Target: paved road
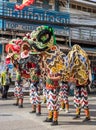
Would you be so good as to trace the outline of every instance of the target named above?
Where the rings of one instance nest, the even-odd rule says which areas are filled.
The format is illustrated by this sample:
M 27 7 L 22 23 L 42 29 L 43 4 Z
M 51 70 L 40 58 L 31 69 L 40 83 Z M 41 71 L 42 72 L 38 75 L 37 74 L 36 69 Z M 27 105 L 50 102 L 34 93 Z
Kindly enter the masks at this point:
M 85 118 L 84 113 L 82 109 L 81 118 L 78 120 L 74 120 L 72 119 L 75 114 L 75 110 L 73 104 L 73 97 L 69 97 L 70 105 L 70 113 L 64 113 L 64 111 L 60 111 L 59 114 L 59 125 L 57 126 L 51 126 L 50 123 L 46 123 L 42 121 L 46 118 L 47 114 L 47 112 L 46 105 L 42 105 L 42 113 L 40 117 L 36 116 L 35 114 L 31 114 L 29 113 L 31 110 L 31 106 L 29 102 L 29 98 L 30 97 L 26 96 L 24 98 L 24 108 L 18 108 L 18 107 L 13 105 L 14 101 L 15 103 L 15 98 L 13 97 L 9 97 L 8 100 L 4 100 L 0 99 L 0 130 L 41 130 L 76 130 L 96 130 L 96 97 L 94 96 L 89 96 L 89 104 L 91 117 L 91 121 L 90 121 L 86 123 L 82 123 L 82 120 Z

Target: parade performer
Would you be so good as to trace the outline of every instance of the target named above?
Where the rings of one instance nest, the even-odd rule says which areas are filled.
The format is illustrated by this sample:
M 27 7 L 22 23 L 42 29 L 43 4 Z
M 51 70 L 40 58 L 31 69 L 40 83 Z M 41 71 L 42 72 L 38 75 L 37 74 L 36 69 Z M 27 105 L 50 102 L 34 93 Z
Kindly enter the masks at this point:
M 81 108 L 84 108 L 84 111 L 86 116 L 84 120 L 82 121 L 89 121 L 90 119 L 90 115 L 88 103 L 88 96 L 87 89 L 89 81 L 91 80 L 89 76 L 91 68 L 90 67 L 90 61 L 87 54 L 86 53 L 79 45 L 75 45 L 71 48 L 73 49 L 69 52 L 68 56 L 70 68 L 70 72 L 71 76 L 70 80 L 74 82 L 76 85 L 75 89 L 74 90 L 74 105 L 76 108 L 76 115 L 73 119 L 81 118 L 80 117 Z
M 32 35 L 34 34 L 30 33 L 32 34 L 26 35 L 23 39 L 23 41 L 28 42 L 26 43 L 30 44 L 30 48 L 27 59 L 23 57 L 20 61 L 20 63 L 21 67 L 23 62 L 23 67 L 24 67 L 23 69 L 22 67 L 23 71 L 25 67 L 25 69 L 25 71 L 26 69 L 28 73 L 29 71 L 30 79 L 29 77 L 30 83 L 30 88 L 29 93 L 30 91 L 29 95 L 30 93 L 30 102 L 32 106 L 32 111 L 29 113 L 36 113 L 36 115 L 41 115 L 41 106 L 40 91 L 39 93 L 40 89 L 39 81 L 40 73 L 40 64 L 39 66 L 40 62 L 40 57 L 39 53 L 33 50 L 31 45 L 32 43 Z
M 69 111 L 69 99 L 68 101 L 69 89 L 68 82 L 66 81 L 67 82 L 62 81 L 60 87 L 59 97 L 60 95 L 59 99 L 60 97 L 61 106 L 60 110 L 64 110 L 67 114 Z
M 14 95 L 16 98 L 16 103 L 14 105 L 18 106 L 19 108 L 23 108 L 23 89 L 22 91 L 23 83 L 22 78 L 24 78 L 28 77 L 28 76 L 25 70 L 24 71 L 23 63 L 22 65 L 19 63 L 22 58 L 25 57 L 23 58 L 27 57 L 26 54 L 26 48 L 24 49 L 25 44 L 26 46 L 26 42 L 22 42 L 22 40 L 20 39 L 13 39 L 9 42 L 10 43 L 6 45 L 6 50 L 7 54 L 6 61 L 8 62 L 9 59 L 9 63 L 12 62 L 14 66 L 16 73 L 16 80 L 15 84 Z M 24 50 L 21 50 L 22 47 Z M 29 47 L 27 44 L 27 48 Z M 21 55 L 23 52 L 23 56 Z
M 44 67 L 47 75 L 46 78 L 46 88 L 48 93 L 47 98 L 48 96 L 47 101 L 47 107 L 49 111 L 48 112 L 48 116 L 45 121 L 46 122 L 52 122 L 52 125 L 58 125 L 58 113 L 59 107 L 58 94 L 57 89 L 59 85 L 59 82 L 62 76 L 61 77 L 61 73 L 65 70 L 64 62 L 63 62 L 60 50 L 56 45 L 56 42 L 53 29 L 51 27 L 45 26 L 39 26 L 41 27 L 37 27 L 35 31 L 33 33 L 33 40 L 32 49 L 33 47 L 35 51 L 39 51 L 41 53 L 43 62 L 44 62 Z
M 30 92 L 30 101 L 32 105 L 32 111 L 29 113 L 36 113 L 36 115 L 41 115 L 41 102 L 39 90 L 40 86 L 39 88 L 39 80 L 40 70 L 38 69 L 37 71 L 37 68 L 35 68 L 31 71 L 34 71 L 30 73 L 33 75 L 31 75 L 31 79 Z
M 14 91 L 14 95 L 16 99 L 16 103 L 12 104 L 18 106 L 19 108 L 23 108 L 23 95 L 24 97 L 22 87 L 23 87 L 23 83 L 21 78 L 20 69 L 19 71 L 18 66 L 17 64 L 16 71 L 16 78 Z
M 68 76 L 66 79 L 66 76 L 63 76 L 63 81 L 60 82 L 60 87 L 59 98 L 61 105 L 61 106 L 60 110 L 64 110 L 67 114 L 69 111 L 69 102 L 68 98 L 69 92 L 68 80 Z M 63 55 L 64 62 L 66 65 L 66 70 L 68 70 L 68 58 L 65 54 L 65 56 Z

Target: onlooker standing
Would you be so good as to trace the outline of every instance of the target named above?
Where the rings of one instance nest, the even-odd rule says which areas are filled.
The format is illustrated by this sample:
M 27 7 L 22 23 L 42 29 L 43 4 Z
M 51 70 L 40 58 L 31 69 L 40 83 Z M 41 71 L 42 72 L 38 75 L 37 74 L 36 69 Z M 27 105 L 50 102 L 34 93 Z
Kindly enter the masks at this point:
M 2 88 L 1 81 L 1 73 L 0 76 L 0 92 L 2 95 L 3 86 Z
M 7 95 L 11 81 L 11 73 L 9 73 L 9 69 L 7 67 L 6 70 L 1 73 L 1 84 L 3 88 L 2 95 L 2 99 L 7 99 Z

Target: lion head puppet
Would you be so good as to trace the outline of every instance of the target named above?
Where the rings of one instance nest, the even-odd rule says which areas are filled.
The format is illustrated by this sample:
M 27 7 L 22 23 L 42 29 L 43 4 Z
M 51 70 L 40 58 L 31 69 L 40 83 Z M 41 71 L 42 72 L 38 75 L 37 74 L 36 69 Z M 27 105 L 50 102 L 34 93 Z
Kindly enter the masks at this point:
M 65 64 L 65 61 L 67 61 L 66 55 L 62 52 L 60 51 L 59 46 L 57 46 L 53 28 L 48 26 L 40 26 L 35 29 L 37 30 L 32 31 L 32 33 L 30 35 L 30 44 L 31 50 L 30 54 L 35 54 L 40 55 L 41 59 L 40 63 L 44 64 L 39 66 L 43 69 L 40 70 L 44 70 L 43 73 L 44 74 L 47 76 L 47 71 L 49 74 L 49 72 L 53 74 L 54 75 L 62 75 L 63 73 L 62 80 L 63 80 L 67 79 L 68 75 L 64 73 L 68 71 L 64 71 L 69 69 L 66 69 L 66 68 L 68 64 L 66 64 L 67 62 Z

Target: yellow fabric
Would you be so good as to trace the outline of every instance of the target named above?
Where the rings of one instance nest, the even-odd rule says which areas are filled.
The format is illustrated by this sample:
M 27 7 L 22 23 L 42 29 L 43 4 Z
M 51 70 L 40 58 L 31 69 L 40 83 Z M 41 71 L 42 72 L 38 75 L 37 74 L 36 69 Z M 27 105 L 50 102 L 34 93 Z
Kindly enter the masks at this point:
M 3 71 L 1 74 L 1 85 L 4 86 L 5 86 L 7 82 L 6 81 L 8 75 L 8 79 L 9 77 L 9 73 L 7 74 L 6 71 Z M 10 77 L 11 78 L 12 78 L 11 74 Z M 10 80 L 9 81 L 10 83 Z
M 53 111 L 50 111 L 49 109 L 48 117 L 50 120 L 53 116 Z
M 4 85 L 2 86 L 6 85 L 6 72 L 2 72 L 1 75 L 1 85 Z
M 61 104 L 61 108 L 64 109 L 65 109 L 65 104 L 62 100 Z

